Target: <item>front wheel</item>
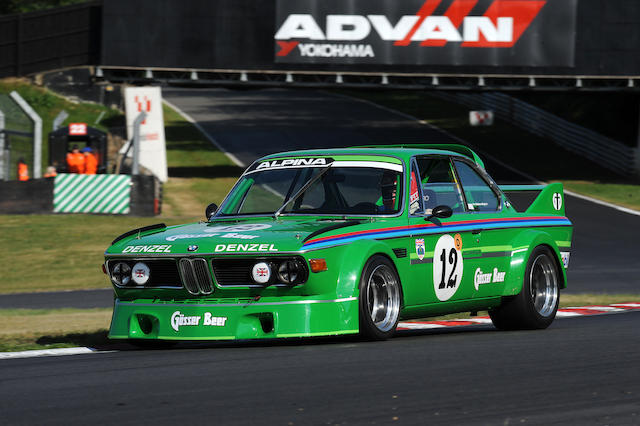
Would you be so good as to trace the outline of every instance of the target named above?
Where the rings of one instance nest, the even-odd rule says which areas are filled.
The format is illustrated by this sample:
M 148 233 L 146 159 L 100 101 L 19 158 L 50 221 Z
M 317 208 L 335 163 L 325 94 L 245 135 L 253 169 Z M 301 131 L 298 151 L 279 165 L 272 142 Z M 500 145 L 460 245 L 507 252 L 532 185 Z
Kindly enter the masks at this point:
M 374 256 L 368 260 L 363 270 L 360 282 L 359 315 L 360 334 L 364 337 L 376 340 L 385 340 L 393 335 L 398 324 L 401 301 L 401 294 L 400 281 L 392 264 L 388 259 L 382 256 Z
M 529 258 L 525 272 L 523 286 L 521 292 L 517 295 L 504 301 L 502 305 L 489 311 L 490 317 L 496 328 L 505 330 L 522 329 L 545 329 L 553 322 L 558 308 L 559 298 L 560 277 L 557 262 L 554 261 L 553 253 L 548 247 L 540 246 L 534 249 Z

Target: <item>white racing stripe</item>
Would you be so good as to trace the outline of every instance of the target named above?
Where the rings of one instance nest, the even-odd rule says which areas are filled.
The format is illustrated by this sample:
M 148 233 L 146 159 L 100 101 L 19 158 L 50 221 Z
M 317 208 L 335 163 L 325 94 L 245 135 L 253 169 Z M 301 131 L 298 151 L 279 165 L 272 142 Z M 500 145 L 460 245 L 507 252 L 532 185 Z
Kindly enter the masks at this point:
M 61 356 L 97 353 L 113 352 L 111 351 L 99 351 L 86 347 L 72 347 L 70 348 L 49 349 L 43 350 L 36 350 L 16 352 L 0 352 L 0 360 L 5 359 L 31 358 L 36 357 Z

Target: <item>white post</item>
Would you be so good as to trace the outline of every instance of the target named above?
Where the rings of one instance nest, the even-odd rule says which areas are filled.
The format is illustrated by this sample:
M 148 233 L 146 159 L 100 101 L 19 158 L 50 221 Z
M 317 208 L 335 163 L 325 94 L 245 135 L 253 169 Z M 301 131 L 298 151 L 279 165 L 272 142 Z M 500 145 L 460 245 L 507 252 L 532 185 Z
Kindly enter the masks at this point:
M 145 119 L 147 114 L 143 110 L 136 118 L 133 124 L 134 128 L 133 133 L 133 154 L 132 175 L 139 175 L 140 141 L 140 127 L 142 123 Z
M 56 117 L 54 120 L 52 125 L 53 131 L 56 131 L 61 125 L 69 116 L 67 112 L 63 109 Z
M 31 107 L 16 91 L 11 91 L 10 96 L 31 119 L 34 124 L 34 128 L 33 137 L 34 141 L 33 148 L 33 178 L 41 178 L 42 158 L 42 120 L 40 117 Z

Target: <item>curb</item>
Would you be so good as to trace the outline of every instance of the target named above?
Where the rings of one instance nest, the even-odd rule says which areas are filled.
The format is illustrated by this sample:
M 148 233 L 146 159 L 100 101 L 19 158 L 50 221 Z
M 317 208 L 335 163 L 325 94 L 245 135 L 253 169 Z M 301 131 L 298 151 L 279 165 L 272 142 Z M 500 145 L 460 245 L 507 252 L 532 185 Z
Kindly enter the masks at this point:
M 599 305 L 579 307 L 568 307 L 557 310 L 556 319 L 570 318 L 584 316 L 624 313 L 636 310 L 640 310 L 640 303 L 633 302 L 628 303 L 605 305 Z M 412 321 L 402 322 L 398 324 L 397 330 L 408 330 L 431 329 L 451 327 L 475 326 L 480 325 L 492 324 L 491 319 L 487 316 L 464 319 L 460 319 L 436 321 Z

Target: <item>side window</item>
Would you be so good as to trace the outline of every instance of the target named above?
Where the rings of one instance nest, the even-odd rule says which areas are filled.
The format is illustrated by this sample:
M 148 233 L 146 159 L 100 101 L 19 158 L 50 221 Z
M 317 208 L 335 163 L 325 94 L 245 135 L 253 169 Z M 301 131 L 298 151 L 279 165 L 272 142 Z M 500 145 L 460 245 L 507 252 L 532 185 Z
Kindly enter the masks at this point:
M 430 158 L 419 158 L 417 161 L 422 189 L 424 209 L 426 214 L 431 213 L 432 209 L 439 205 L 447 205 L 455 212 L 464 212 L 464 205 L 461 193 L 450 163 L 449 158 Z
M 455 165 L 463 188 L 469 211 L 474 212 L 484 212 L 497 211 L 499 204 L 499 199 L 482 177 L 469 165 L 462 161 L 454 160 Z

